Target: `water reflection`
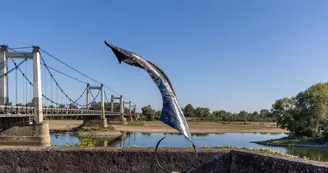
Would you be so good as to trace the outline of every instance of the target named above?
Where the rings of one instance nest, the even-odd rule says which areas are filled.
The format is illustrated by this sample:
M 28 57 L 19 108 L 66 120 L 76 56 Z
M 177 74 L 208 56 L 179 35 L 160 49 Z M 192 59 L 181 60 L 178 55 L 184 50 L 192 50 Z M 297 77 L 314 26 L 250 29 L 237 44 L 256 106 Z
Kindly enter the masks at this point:
M 256 141 L 260 141 L 279 138 L 288 136 L 288 133 L 220 133 L 218 134 L 192 134 L 192 137 L 196 145 L 200 147 L 203 146 L 211 146 L 226 145 L 244 147 L 251 148 L 249 147 L 258 148 L 269 148 L 275 151 L 280 151 L 288 154 L 297 155 L 301 157 L 305 156 L 313 160 L 328 161 L 328 149 L 299 148 L 295 147 L 272 147 L 251 143 L 249 142 Z M 164 136 L 167 138 L 161 143 L 161 147 L 189 147 L 191 146 L 190 142 L 179 133 L 128 133 L 124 132 L 121 136 L 115 139 L 102 139 L 80 138 L 72 134 L 65 133 L 61 134 L 51 134 L 51 145 L 70 145 L 80 143 L 84 143 L 84 146 L 92 145 L 106 147 L 127 147 L 131 146 L 148 147 L 155 147 L 156 143 Z

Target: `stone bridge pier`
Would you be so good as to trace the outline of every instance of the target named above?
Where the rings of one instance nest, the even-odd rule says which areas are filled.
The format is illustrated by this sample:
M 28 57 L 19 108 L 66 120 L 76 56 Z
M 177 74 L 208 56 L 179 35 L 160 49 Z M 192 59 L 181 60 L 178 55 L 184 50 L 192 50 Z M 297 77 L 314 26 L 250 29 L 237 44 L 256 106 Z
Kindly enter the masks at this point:
M 40 58 L 39 47 L 34 46 L 32 52 L 8 52 L 7 46 L 2 45 L 1 47 L 0 62 L 4 62 L 0 66 L 0 76 L 4 76 L 0 78 L 0 105 L 8 105 L 9 101 L 8 96 L 8 88 L 7 67 L 7 62 L 8 58 L 28 58 L 33 60 L 33 99 L 35 102 L 35 106 L 32 113 L 35 116 L 26 118 L 22 117 L 0 118 L 0 144 L 5 145 L 25 145 L 46 146 L 50 146 L 49 125 L 45 122 L 43 122 L 42 99 L 41 77 L 40 62 Z

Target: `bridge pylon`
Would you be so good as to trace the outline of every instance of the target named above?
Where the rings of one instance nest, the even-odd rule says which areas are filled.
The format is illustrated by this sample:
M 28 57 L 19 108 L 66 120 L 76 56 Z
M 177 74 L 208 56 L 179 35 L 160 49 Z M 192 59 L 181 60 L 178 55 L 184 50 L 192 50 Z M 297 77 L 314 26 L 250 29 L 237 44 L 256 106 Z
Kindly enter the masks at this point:
M 8 93 L 8 89 L 7 62 L 8 58 L 14 58 L 33 59 L 33 99 L 35 103 L 34 111 L 33 122 L 25 121 L 23 117 L 0 118 L 0 123 L 2 131 L 0 131 L 0 143 L 4 144 L 9 143 L 16 144 L 16 142 L 19 146 L 22 142 L 25 145 L 35 145 L 50 146 L 49 125 L 45 122 L 43 122 L 43 110 L 42 99 L 41 76 L 40 57 L 39 46 L 33 46 L 33 52 L 9 52 L 7 46 L 3 45 L 2 44 L 1 49 L 0 61 L 4 61 L 0 66 L 0 85 L 0 105 L 8 105 L 9 101 Z M 28 122 L 23 124 L 20 122 Z
M 125 104 L 123 105 L 128 104 L 129 106 L 129 114 L 130 122 L 133 122 L 133 120 L 131 112 L 131 101 L 127 101 L 127 102 L 124 101 L 123 103 Z
M 84 124 L 87 125 L 100 125 L 102 127 L 107 127 L 108 125 L 106 116 L 105 112 L 104 99 L 104 87 L 102 83 L 101 86 L 90 86 L 88 83 L 87 88 L 87 93 L 86 91 L 87 99 L 87 105 L 91 104 L 90 103 L 90 91 L 93 90 L 100 90 L 101 94 L 101 114 L 100 118 L 92 119 L 94 120 L 87 119 Z
M 120 122 L 121 120 L 122 124 L 126 124 L 127 122 L 126 123 L 126 118 L 124 116 L 124 102 L 123 97 L 121 94 L 120 97 L 116 97 L 112 95 L 111 96 L 111 112 L 114 112 L 114 102 L 115 100 L 119 100 L 120 106 L 119 110 L 120 114 Z

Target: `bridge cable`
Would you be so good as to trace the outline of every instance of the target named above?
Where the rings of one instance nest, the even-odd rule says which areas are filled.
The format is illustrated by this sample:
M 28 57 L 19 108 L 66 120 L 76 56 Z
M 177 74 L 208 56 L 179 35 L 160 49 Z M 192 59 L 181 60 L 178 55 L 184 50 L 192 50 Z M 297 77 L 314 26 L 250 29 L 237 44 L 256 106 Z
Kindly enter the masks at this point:
M 53 68 L 48 65 L 46 65 L 42 63 L 40 63 L 41 65 L 46 66 L 53 71 L 54 71 L 61 74 L 66 76 L 70 78 L 85 84 L 89 84 L 86 82 L 81 80 L 69 75 L 62 72 Z
M 106 91 L 104 89 L 104 94 L 106 102 L 108 103 L 108 100 Z
M 13 68 L 9 70 L 5 73 L 0 76 L 1 79 L 3 77 L 9 74 L 13 71 L 16 70 L 16 67 Z M 19 67 L 21 65 L 28 59 L 26 59 L 20 62 L 17 66 Z M 13 61 L 14 62 L 14 64 L 16 64 L 16 62 L 15 61 Z M 12 60 L 12 59 L 11 59 Z M 16 66 L 16 65 L 15 65 Z
M 27 47 L 16 47 L 14 48 L 10 47 L 10 49 L 23 49 L 34 48 L 31 46 Z M 8 48 L 9 50 L 9 47 Z
M 33 86 L 33 84 L 22 71 L 18 68 L 18 69 L 21 73 L 22 75 L 30 85 L 31 86 Z M 42 94 L 43 97 L 54 104 L 58 105 L 62 105 L 64 104 L 61 104 L 57 102 L 52 100 L 46 96 L 47 95 Z M 95 100 L 98 96 L 100 92 L 100 91 L 99 89 L 97 96 L 96 94 L 96 98 L 93 100 L 91 101 L 94 102 Z M 86 88 L 83 93 L 82 93 L 80 97 L 84 96 L 82 95 L 86 92 Z M 78 104 L 80 106 L 84 106 L 86 105 L 82 105 Z M 89 104 L 85 104 L 87 105 L 91 104 L 90 102 Z M 66 105 L 64 105 L 64 106 L 68 106 Z
M 59 85 L 57 81 L 56 81 L 52 75 L 52 74 L 48 68 L 40 52 L 41 61 L 42 60 L 44 65 L 48 71 L 52 78 L 56 83 L 56 84 L 61 90 L 64 95 L 70 99 L 70 101 L 71 101 L 74 103 L 76 102 L 74 101 L 70 98 L 67 96 L 67 95 Z M 7 48 L 15 52 L 17 52 L 16 50 L 12 48 Z M 27 82 L 26 84 L 26 94 L 27 92 Z M 26 75 L 27 73 L 27 64 L 26 66 Z M 11 60 L 15 63 L 15 62 L 12 58 Z M 22 76 L 25 76 L 25 74 L 23 73 L 24 75 Z M 29 80 L 30 84 L 33 84 L 30 82 Z M 26 78 L 27 80 L 29 79 L 27 78 Z M 19 67 L 18 69 L 20 70 Z M 27 60 L 26 58 L 25 60 Z M 26 101 L 27 103 L 27 100 Z
M 91 80 L 99 84 L 104 84 L 90 77 L 76 69 L 64 62 L 57 58 L 41 48 L 40 49 L 40 50 L 49 56 L 61 63 L 73 70 L 78 73 Z M 115 93 L 119 95 L 122 95 L 117 92 L 108 87 L 109 86 L 104 85 L 104 87 Z M 129 99 L 125 97 L 123 98 L 129 101 L 132 101 L 130 100 Z
M 41 53 L 40 54 L 41 60 L 46 68 L 52 79 L 56 84 L 58 88 L 59 88 L 63 95 L 65 95 L 65 97 L 69 99 L 72 103 L 77 104 L 78 104 L 77 101 L 79 100 L 75 100 L 75 101 L 68 96 L 67 94 L 62 88 L 54 77 L 47 65 L 44 60 Z M 62 99 L 62 94 L 61 96 L 61 101 Z M 81 98 L 80 96 L 79 98 Z
M 52 79 L 53 79 L 57 86 L 66 97 L 72 102 L 78 105 L 85 106 L 91 104 L 91 102 L 88 104 L 84 105 L 76 103 L 83 95 L 86 90 L 81 94 L 79 98 L 75 101 L 69 97 L 59 85 L 57 81 L 52 74 L 49 69 L 51 68 L 52 70 L 62 74 L 66 76 L 76 80 L 83 83 L 88 84 L 88 83 L 66 74 L 61 73 L 60 71 L 50 67 L 46 64 L 41 54 L 40 52 L 41 59 L 43 63 L 40 63 L 45 66 Z M 101 82 L 95 80 L 81 72 L 72 67 L 55 57 L 44 50 L 42 49 L 40 49 L 40 50 L 56 60 L 68 67 L 84 76 L 93 81 L 97 83 L 102 84 Z M 33 86 L 32 82 L 28 79 L 26 75 L 27 73 L 27 63 L 26 66 L 26 74 L 23 73 L 19 67 L 23 62 L 22 62 L 18 65 L 18 69 L 23 76 L 26 80 L 25 84 L 26 102 L 27 104 L 27 84 L 29 83 Z M 15 52 L 18 52 L 14 49 L 20 49 L 31 48 L 33 47 L 22 47 L 18 48 L 7 48 Z M 105 85 L 104 85 L 106 88 L 110 90 L 119 95 L 121 95 L 110 88 Z M 95 98 L 94 96 L 92 103 L 98 96 L 100 91 L 99 91 L 96 96 Z M 50 100 L 47 96 L 46 99 L 50 101 Z M 14 70 L 15 68 L 11 70 L 10 71 L 10 72 Z M 130 101 L 129 99 L 125 98 L 125 99 Z M 28 59 L 26 58 L 24 61 L 25 61 Z M 15 62 L 13 59 L 11 60 L 14 62 Z M 51 101 L 54 103 L 56 102 Z M 43 96 L 45 95 L 43 94 L 42 94 Z
M 93 99 L 95 99 L 94 95 L 93 94 L 91 90 L 90 93 L 90 94 Z

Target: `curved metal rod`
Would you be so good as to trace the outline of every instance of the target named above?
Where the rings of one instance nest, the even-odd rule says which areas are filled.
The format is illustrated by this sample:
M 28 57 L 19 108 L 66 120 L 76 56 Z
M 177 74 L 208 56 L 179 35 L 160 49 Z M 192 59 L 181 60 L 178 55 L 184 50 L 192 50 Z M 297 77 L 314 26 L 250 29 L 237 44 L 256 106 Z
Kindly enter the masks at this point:
M 156 146 L 155 151 L 155 157 L 157 164 L 163 171 L 167 173 L 171 173 L 175 171 L 169 171 L 165 170 L 161 164 L 160 164 L 157 156 L 158 150 L 159 145 L 166 136 L 165 136 L 159 140 Z M 197 160 L 197 154 L 196 145 L 195 147 L 194 143 L 191 142 L 194 150 L 195 155 L 195 159 L 191 166 L 187 168 L 187 169 L 180 172 L 181 173 L 185 173 L 189 171 L 193 166 L 194 168 L 194 165 Z

